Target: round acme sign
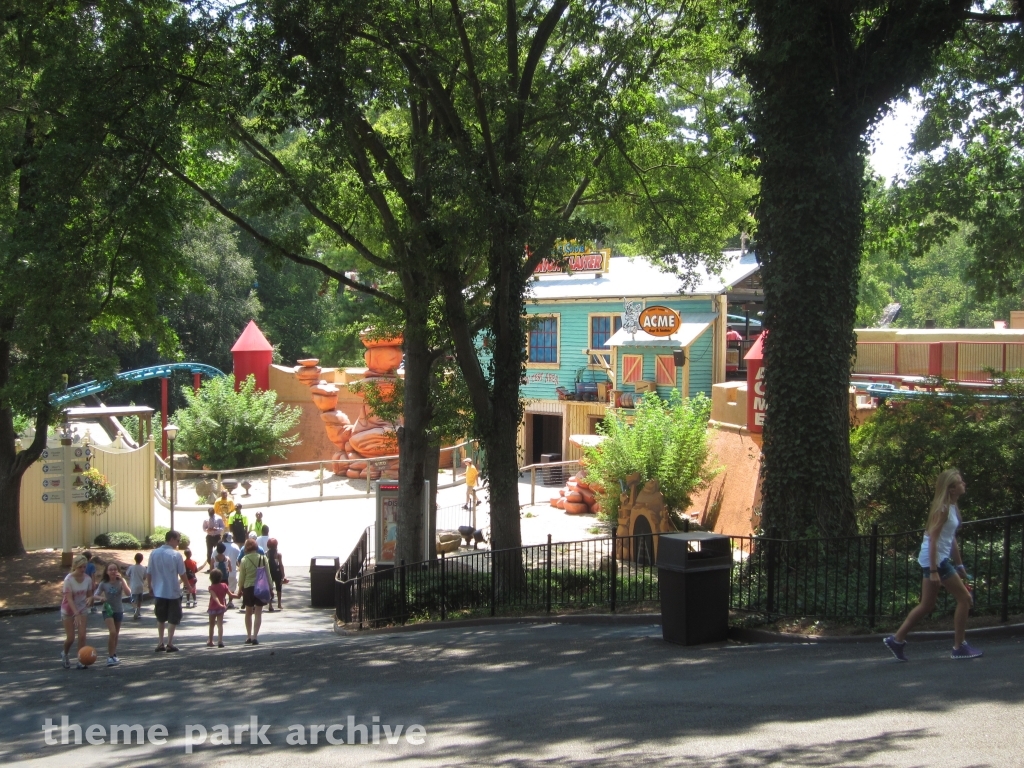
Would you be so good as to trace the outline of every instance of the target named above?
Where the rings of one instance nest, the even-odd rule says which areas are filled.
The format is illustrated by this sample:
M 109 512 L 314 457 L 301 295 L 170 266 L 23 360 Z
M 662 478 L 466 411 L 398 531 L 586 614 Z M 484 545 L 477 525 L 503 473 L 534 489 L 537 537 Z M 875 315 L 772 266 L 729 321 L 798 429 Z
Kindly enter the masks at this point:
M 670 336 L 679 330 L 681 323 L 679 314 L 674 310 L 668 307 L 659 305 L 654 305 L 648 307 L 641 312 L 639 318 L 639 324 L 640 330 L 653 336 L 662 337 Z

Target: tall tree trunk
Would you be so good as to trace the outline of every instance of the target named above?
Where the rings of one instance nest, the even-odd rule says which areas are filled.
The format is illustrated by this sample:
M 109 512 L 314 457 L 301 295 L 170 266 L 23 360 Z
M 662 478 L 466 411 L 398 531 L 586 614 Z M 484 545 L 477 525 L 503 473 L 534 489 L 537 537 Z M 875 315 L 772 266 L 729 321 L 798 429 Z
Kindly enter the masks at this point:
M 870 12 L 825 0 L 752 0 L 757 42 L 744 67 L 751 86 L 750 120 L 761 185 L 758 209 L 757 252 L 761 261 L 765 296 L 765 409 L 762 524 L 769 534 L 785 536 L 845 535 L 856 529 L 850 471 L 848 387 L 855 342 L 854 327 L 863 227 L 865 133 L 887 104 L 916 84 L 933 65 L 935 53 L 962 26 L 970 0 L 916 0 L 873 7 Z
M 16 434 L 13 423 L 13 411 L 8 407 L 0 408 L 0 556 L 9 556 L 25 553 L 21 534 L 20 495 L 23 475 L 30 465 L 38 459 L 46 445 L 49 411 L 48 407 L 42 408 L 36 420 L 36 434 L 33 443 L 20 452 L 16 451 Z M 0 377 L 4 377 L 5 364 L 0 363 Z
M 492 549 L 507 549 L 521 546 L 518 488 L 518 453 L 515 446 L 522 409 L 519 389 L 522 372 L 522 320 L 517 311 L 511 325 L 494 318 L 490 327 L 493 342 L 490 346 L 490 376 L 484 374 L 467 314 L 460 275 L 456 271 L 445 274 L 444 287 L 445 306 L 458 363 L 466 381 L 474 413 L 476 434 L 483 446 L 487 465 L 482 469 L 488 478 L 491 531 L 490 541 Z M 502 304 L 495 290 L 492 312 L 500 312 L 497 306 Z
M 505 289 L 513 294 L 507 301 L 517 309 L 493 323 L 493 379 L 492 383 L 490 417 L 481 436 L 484 447 L 488 480 L 492 547 L 496 549 L 516 548 L 522 546 L 518 481 L 519 467 L 517 444 L 518 431 L 523 411 L 520 393 L 520 384 L 523 372 L 522 300 L 517 300 L 515 287 L 509 286 Z
M 430 396 L 431 367 L 435 356 L 430 348 L 427 337 L 426 302 L 420 301 L 416 292 L 406 289 L 407 319 L 404 332 L 405 376 L 403 411 L 403 426 L 398 430 L 399 444 L 399 504 L 397 559 L 410 563 L 421 562 L 423 558 L 425 494 L 424 479 L 431 479 L 430 466 L 433 462 L 433 478 L 436 486 L 436 460 L 431 461 L 432 448 L 429 427 L 433 414 Z
M 863 225 L 864 147 L 859 126 L 852 124 L 833 75 L 824 65 L 832 51 L 838 58 L 852 51 L 834 51 L 829 29 L 829 13 L 807 13 L 797 24 L 791 15 L 773 25 L 766 19 L 760 30 L 764 48 L 775 51 L 785 37 L 791 47 L 773 59 L 755 82 L 752 110 L 763 130 L 755 128 L 761 185 L 758 209 L 757 247 L 765 295 L 765 369 L 766 411 L 763 441 L 763 528 L 773 536 L 848 535 L 855 527 L 850 471 L 848 392 L 852 356 L 855 352 L 854 326 Z

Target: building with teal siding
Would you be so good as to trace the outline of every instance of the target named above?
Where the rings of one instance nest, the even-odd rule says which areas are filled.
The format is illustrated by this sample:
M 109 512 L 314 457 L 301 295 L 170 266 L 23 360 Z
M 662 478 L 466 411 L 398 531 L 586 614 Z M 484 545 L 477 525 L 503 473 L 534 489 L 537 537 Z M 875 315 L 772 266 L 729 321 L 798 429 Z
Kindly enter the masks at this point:
M 568 441 L 571 434 L 593 434 L 609 407 L 629 408 L 637 392 L 653 391 L 666 398 L 673 389 L 687 397 L 702 393 L 710 397 L 713 384 L 725 381 L 727 355 L 735 357 L 742 349 L 730 351 L 726 343 L 729 324 L 758 306 L 763 298 L 756 259 L 752 253 L 728 252 L 726 265 L 720 275 L 706 275 L 695 288 L 686 289 L 678 278 L 639 258 L 613 257 L 607 251 L 582 255 L 573 262 L 573 273 L 558 272 L 550 262 L 543 262 L 534 278 L 525 310 L 529 318 L 527 340 L 529 354 L 522 391 L 525 402 L 525 416 L 520 433 L 521 460 L 526 464 L 542 462 L 542 457 L 580 458 L 581 449 Z M 678 314 L 671 335 L 656 336 L 635 328 L 629 321 L 645 310 L 644 319 L 662 313 L 661 306 Z

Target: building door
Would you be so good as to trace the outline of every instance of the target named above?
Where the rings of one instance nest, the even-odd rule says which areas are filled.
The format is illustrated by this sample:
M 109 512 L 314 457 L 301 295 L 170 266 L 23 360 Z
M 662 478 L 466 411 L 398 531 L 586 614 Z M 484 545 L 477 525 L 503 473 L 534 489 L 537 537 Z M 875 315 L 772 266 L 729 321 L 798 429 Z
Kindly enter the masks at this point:
M 527 418 L 532 420 L 532 442 L 529 463 L 540 463 L 541 455 L 554 453 L 561 454 L 563 441 L 562 426 L 563 419 L 561 415 L 534 414 L 527 414 Z

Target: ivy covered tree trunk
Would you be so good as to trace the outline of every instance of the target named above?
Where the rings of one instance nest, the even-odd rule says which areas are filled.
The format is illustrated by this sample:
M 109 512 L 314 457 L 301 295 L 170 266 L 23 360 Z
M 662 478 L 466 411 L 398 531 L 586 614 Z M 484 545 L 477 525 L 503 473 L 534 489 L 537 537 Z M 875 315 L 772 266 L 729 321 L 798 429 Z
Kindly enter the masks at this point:
M 848 389 L 855 346 L 854 325 L 863 225 L 865 133 L 889 103 L 926 74 L 938 46 L 951 37 L 962 21 L 965 4 L 936 0 L 901 3 L 881 10 L 873 3 L 836 3 L 825 0 L 753 0 L 758 46 L 745 65 L 752 88 L 750 116 L 761 185 L 758 212 L 757 246 L 765 294 L 765 362 L 766 412 L 764 432 L 762 528 L 773 536 L 844 535 L 856 530 L 850 472 Z
M 860 125 L 851 124 L 835 98 L 833 77 L 820 66 L 830 52 L 826 14 L 788 19 L 781 35 L 798 41 L 794 51 L 774 63 L 770 84 L 757 92 L 758 116 L 771 127 L 758 135 L 761 189 L 758 211 L 757 245 L 765 294 L 765 381 L 767 396 L 763 451 L 764 458 L 763 509 L 764 528 L 772 535 L 839 535 L 852 532 L 855 524 L 850 475 L 848 389 L 855 344 L 854 327 L 863 223 L 864 149 Z M 766 25 L 761 32 L 768 43 L 772 29 Z

